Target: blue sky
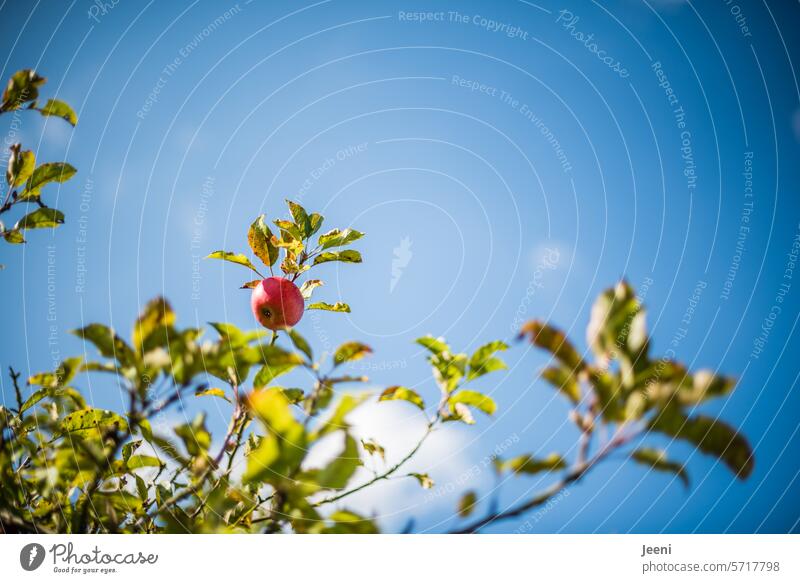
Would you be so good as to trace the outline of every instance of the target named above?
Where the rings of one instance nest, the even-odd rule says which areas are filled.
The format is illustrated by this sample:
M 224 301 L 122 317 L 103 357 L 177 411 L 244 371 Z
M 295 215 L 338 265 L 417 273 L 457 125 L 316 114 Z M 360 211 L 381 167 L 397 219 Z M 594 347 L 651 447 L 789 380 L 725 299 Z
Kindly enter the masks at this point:
M 44 161 L 66 159 L 79 169 L 77 178 L 45 195 L 66 213 L 67 224 L 53 232 L 32 233 L 25 247 L 3 247 L 2 365 L 36 372 L 83 348 L 67 331 L 96 320 L 128 331 L 141 305 L 157 294 L 167 295 L 185 326 L 217 320 L 253 327 L 243 270 L 197 259 L 214 249 L 246 250 L 246 227 L 257 214 L 283 215 L 286 196 L 326 215 L 326 226 L 352 226 L 368 233 L 359 245 L 365 264 L 325 267 L 321 300 L 350 302 L 354 313 L 306 318 L 298 327 L 321 351 L 358 338 L 376 349 L 368 373 L 376 386 L 413 385 L 433 400 L 436 390 L 414 338 L 427 333 L 445 336 L 456 349 L 472 349 L 493 338 L 511 339 L 520 320 L 539 317 L 561 326 L 585 349 L 585 325 L 594 296 L 623 276 L 642 290 L 657 353 L 742 378 L 732 398 L 703 407 L 741 429 L 756 447 L 756 469 L 748 482 L 736 482 L 723 466 L 682 444 L 669 444 L 670 455 L 688 461 L 692 488 L 630 464 L 608 463 L 535 519 L 494 526 L 495 532 L 779 532 L 798 530 L 799 500 L 797 323 L 800 291 L 794 283 L 774 313 L 798 228 L 798 87 L 791 61 L 799 52 L 790 32 L 799 8 L 788 3 L 607 2 L 402 2 L 362 3 L 331 0 L 314 3 L 254 2 L 94 3 L 80 0 L 58 8 L 41 2 L 2 4 L 2 77 L 31 66 L 50 79 L 43 93 L 69 101 L 81 117 L 76 129 L 28 113 L 14 126 L 15 137 Z M 378 512 L 388 530 L 401 529 L 410 513 L 419 532 L 450 528 L 457 493 L 473 486 L 488 494 L 493 484 L 481 461 L 498 446 L 505 454 L 571 452 L 577 437 L 565 404 L 535 376 L 547 357 L 521 344 L 507 353 L 510 371 L 480 385 L 498 401 L 499 414 L 465 430 L 451 429 L 424 456 L 440 486 L 433 496 L 405 483 L 359 503 Z M 416 433 L 412 412 L 370 411 L 361 421 L 401 449 Z M 123 406 L 117 390 L 95 378 L 83 381 L 95 406 Z M 548 481 L 521 478 L 502 484 L 500 500 L 508 504 Z M 211 407 L 208 421 L 217 432 L 224 431 L 228 410 Z M 766 345 L 754 356 L 754 343 L 772 312 Z M 395 248 L 409 258 L 392 283 Z M 11 136 L 11 116 L 2 117 L 0 131 Z M 440 14 L 420 21 L 419 10 Z

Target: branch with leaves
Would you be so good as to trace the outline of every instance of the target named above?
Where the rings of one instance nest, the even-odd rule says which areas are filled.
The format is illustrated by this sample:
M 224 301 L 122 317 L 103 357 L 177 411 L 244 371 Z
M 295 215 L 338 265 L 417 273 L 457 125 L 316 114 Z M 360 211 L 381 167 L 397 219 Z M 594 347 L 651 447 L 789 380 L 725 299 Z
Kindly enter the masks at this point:
M 593 306 L 586 336 L 595 360 L 588 363 L 561 331 L 541 321 L 531 321 L 522 327 L 521 336 L 553 355 L 553 362 L 540 375 L 572 404 L 571 419 L 577 427 L 580 436 L 575 460 L 570 464 L 564 455 L 554 453 L 542 458 L 526 454 L 507 460 L 495 459 L 499 481 L 507 475 L 537 475 L 543 473 L 560 473 L 560 477 L 547 488 L 524 501 L 503 510 L 492 509 L 483 516 L 456 528 L 453 532 L 470 533 L 522 515 L 546 503 L 565 488 L 584 478 L 592 469 L 615 453 L 623 453 L 625 457 L 652 470 L 673 474 L 688 488 L 690 483 L 685 464 L 671 459 L 666 452 L 642 443 L 652 433 L 688 443 L 701 452 L 715 457 L 728 467 L 737 478 L 745 479 L 753 472 L 754 456 L 748 441 L 732 427 L 717 418 L 697 413 L 696 408 L 708 400 L 730 394 L 735 384 L 734 380 L 705 369 L 691 374 L 682 364 L 664 358 L 654 359 L 650 354 L 650 340 L 647 332 L 645 311 L 631 287 L 624 281 L 602 293 Z M 478 506 L 476 492 L 467 492 L 459 504 L 459 516 L 468 518 Z
M 64 223 L 64 214 L 57 209 L 49 207 L 41 198 L 42 190 L 49 183 L 64 183 L 75 175 L 76 169 L 66 162 L 44 163 L 37 166 L 35 155 L 31 150 L 22 150 L 21 143 L 11 145 L 6 172 L 6 191 L 4 195 L 0 192 L 0 216 L 6 213 L 19 204 L 26 207 L 34 204 L 37 208 L 21 217 L 12 227 L 8 227 L 0 220 L 0 235 L 7 243 L 18 244 L 25 243 L 24 232 L 29 229 L 46 228 L 54 228 Z M 8 82 L 0 103 L 0 115 L 20 110 L 38 111 L 42 116 L 55 116 L 63 119 L 74 127 L 77 122 L 77 115 L 66 102 L 49 98 L 43 106 L 38 103 L 39 89 L 47 80 L 32 70 L 21 70 L 14 74 Z

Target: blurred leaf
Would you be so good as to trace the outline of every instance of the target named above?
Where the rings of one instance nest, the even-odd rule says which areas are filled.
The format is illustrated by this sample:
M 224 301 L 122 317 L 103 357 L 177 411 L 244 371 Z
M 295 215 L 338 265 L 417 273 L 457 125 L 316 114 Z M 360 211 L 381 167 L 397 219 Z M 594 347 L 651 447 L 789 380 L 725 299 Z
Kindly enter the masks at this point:
M 335 304 L 331 304 L 323 302 L 318 302 L 309 305 L 305 308 L 308 310 L 320 310 L 336 312 L 350 313 L 351 311 L 350 307 L 347 303 L 337 302 Z
M 199 390 L 195 392 L 195 396 L 199 397 L 210 396 L 218 397 L 230 402 L 224 391 L 220 388 L 215 387 L 209 388 L 203 390 Z
M 305 394 L 303 390 L 299 388 L 280 388 L 281 392 L 286 398 L 290 404 L 297 404 L 303 401 Z
M 424 410 L 425 406 L 423 400 L 417 392 L 409 388 L 401 386 L 393 386 L 384 390 L 380 396 L 378 401 L 404 400 L 409 402 Z
M 448 402 L 452 408 L 459 403 L 475 408 L 489 415 L 493 415 L 496 410 L 496 403 L 490 397 L 475 391 L 469 390 L 461 390 L 449 397 Z
M 75 376 L 81 367 L 82 361 L 81 357 L 68 358 L 61 362 L 58 368 L 54 372 L 39 373 L 31 376 L 28 380 L 28 384 L 54 388 L 54 387 L 68 384 Z
M 372 520 L 367 519 L 347 510 L 336 510 L 327 519 L 334 522 L 333 526 L 327 526 L 321 532 L 327 534 L 374 534 L 378 533 L 378 529 Z
M 602 369 L 593 367 L 587 367 L 588 379 L 597 397 L 601 415 L 605 419 L 609 421 L 623 421 L 625 417 L 623 405 L 619 402 L 623 392 L 622 387 L 617 377 Z
M 262 213 L 251 225 L 248 232 L 248 242 L 251 249 L 256 256 L 267 266 L 272 266 L 277 261 L 279 254 L 279 250 L 272 240 L 274 236 L 265 221 L 264 215 Z
M 725 423 L 712 418 L 700 415 L 692 417 L 688 417 L 675 406 L 671 406 L 659 411 L 649 424 L 650 429 L 691 443 L 704 453 L 712 455 L 724 462 L 738 478 L 745 479 L 751 474 L 754 466 L 754 460 L 753 453 L 747 439 Z
M 570 399 L 573 403 L 577 404 L 580 400 L 580 388 L 577 379 L 571 372 L 562 366 L 555 366 L 546 368 L 542 371 L 541 376 L 558 390 Z
M 294 346 L 304 354 L 305 354 L 309 361 L 313 361 L 313 355 L 312 350 L 309 344 L 301 334 L 292 328 L 288 328 L 286 331 L 290 338 Z
M 322 249 L 327 249 L 347 245 L 363 237 L 365 235 L 358 231 L 349 228 L 344 230 L 334 229 L 320 236 L 318 242 Z M 360 255 L 358 260 L 360 262 Z
M 345 443 L 343 451 L 317 475 L 317 482 L 322 488 L 331 489 L 341 489 L 345 487 L 357 469 L 361 464 L 357 443 L 349 434 L 345 434 Z
M 368 454 L 373 456 L 377 455 L 385 462 L 385 448 L 372 439 L 362 439 L 361 443 L 364 449 Z
M 257 287 L 264 280 L 258 279 L 254 280 L 252 280 L 245 283 L 239 288 L 241 289 L 253 289 Z
M 14 229 L 22 230 L 40 228 L 47 228 L 56 227 L 64 223 L 64 216 L 62 212 L 56 209 L 50 208 L 39 208 L 21 218 L 16 224 Z
M 504 470 L 509 470 L 514 473 L 533 474 L 558 470 L 566 468 L 566 463 L 562 457 L 556 453 L 552 453 L 546 457 L 537 459 L 530 455 L 526 454 L 504 461 L 498 461 L 497 466 Z
M 520 332 L 520 336 L 529 335 L 532 343 L 551 352 L 560 362 L 570 370 L 577 371 L 583 367 L 582 359 L 577 351 L 561 331 L 547 324 L 540 321 L 534 320 L 523 325 Z
M 339 346 L 334 353 L 334 367 L 344 362 L 355 361 L 363 358 L 372 353 L 372 349 L 365 344 L 355 341 L 350 341 Z
M 361 254 L 355 250 L 349 249 L 347 250 L 332 252 L 324 252 L 314 258 L 313 264 L 316 265 L 328 262 L 336 261 L 350 263 L 361 263 L 362 259 Z
M 120 337 L 115 334 L 113 330 L 104 325 L 95 323 L 81 329 L 73 330 L 72 333 L 93 343 L 103 357 L 116 359 L 122 366 L 136 366 L 137 359 L 131 347 L 126 344 Z
M 469 372 L 467 376 L 467 380 L 472 380 L 480 377 L 486 374 L 507 368 L 505 363 L 500 359 L 493 356 L 497 351 L 504 351 L 508 348 L 507 344 L 501 341 L 494 341 L 484 345 L 475 351 L 469 361 Z
M 434 485 L 434 481 L 431 479 L 427 473 L 409 473 L 408 476 L 413 477 L 419 482 L 420 486 L 424 489 L 432 489 Z
M 206 256 L 206 259 L 218 259 L 230 262 L 247 267 L 263 278 L 263 277 L 245 255 L 221 250 L 218 250 Z
M 465 354 L 460 354 L 451 355 L 445 351 L 439 355 L 430 356 L 429 361 L 433 368 L 434 376 L 437 383 L 444 394 L 450 394 L 455 390 L 466 372 L 467 358 Z
M 427 335 L 416 339 L 415 342 L 426 348 L 435 355 L 439 355 L 445 352 L 450 352 L 450 348 L 443 338 L 435 338 L 431 335 Z
M 205 413 L 199 413 L 191 423 L 182 424 L 174 428 L 175 433 L 183 442 L 188 454 L 193 457 L 199 456 L 205 453 L 209 448 L 211 444 L 211 436 L 205 425 Z
M 278 389 L 254 390 L 247 399 L 248 405 L 258 419 L 264 424 L 268 433 L 260 441 L 258 446 L 247 458 L 247 467 L 243 478 L 245 482 L 267 481 L 271 483 L 275 483 L 291 475 L 296 471 L 305 455 L 307 443 L 307 438 L 304 427 L 292 415 L 288 398 Z
M 300 291 L 304 299 L 310 299 L 315 288 L 324 285 L 321 280 L 309 280 L 301 284 Z
M 622 281 L 614 287 L 606 290 L 597 298 L 592 308 L 590 320 L 587 330 L 587 340 L 595 354 L 599 357 L 620 356 L 625 355 L 632 357 L 645 346 L 647 340 L 644 313 L 631 286 L 626 281 Z
M 64 119 L 74 127 L 77 123 L 78 120 L 77 115 L 71 107 L 66 103 L 62 101 L 53 99 L 49 99 L 43 107 L 39 110 L 42 115 L 47 116 L 55 116 Z
M 632 452 L 631 457 L 634 461 L 651 467 L 656 470 L 676 474 L 688 489 L 689 481 L 688 475 L 683 465 L 678 463 L 669 461 L 664 451 L 650 448 L 641 448 Z
M 122 450 L 122 454 L 123 460 L 127 461 L 139 446 L 141 446 L 142 440 L 135 440 L 127 443 L 123 445 Z
M 735 379 L 719 375 L 715 375 L 713 371 L 707 370 L 700 370 L 685 379 L 686 382 L 681 383 L 677 396 L 680 403 L 684 405 L 692 405 L 697 404 L 709 399 L 729 394 L 734 388 L 736 383 Z
M 297 366 L 298 364 L 290 363 L 271 365 L 265 363 L 257 373 L 253 381 L 254 388 L 262 388 L 270 384 L 272 380 L 283 374 L 286 374 Z
M 460 517 L 465 518 L 473 513 L 477 499 L 477 494 L 473 491 L 468 491 L 460 498 L 457 510 Z
M 175 324 L 176 316 L 169 303 L 162 297 L 157 297 L 147 303 L 143 311 L 135 322 L 132 337 L 133 346 L 138 353 L 147 352 L 159 346 L 166 346 L 168 342 L 168 330 Z

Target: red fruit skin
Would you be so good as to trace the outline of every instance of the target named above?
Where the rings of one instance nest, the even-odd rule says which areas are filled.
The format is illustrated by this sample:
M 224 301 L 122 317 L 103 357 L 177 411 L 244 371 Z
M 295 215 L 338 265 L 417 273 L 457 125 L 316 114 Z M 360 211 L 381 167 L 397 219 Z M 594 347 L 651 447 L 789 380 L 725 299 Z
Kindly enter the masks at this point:
M 274 331 L 286 327 L 291 327 L 299 322 L 304 312 L 304 299 L 297 286 L 285 278 L 277 277 L 271 277 L 261 281 L 252 291 L 251 300 L 251 309 L 257 321 L 263 326 Z

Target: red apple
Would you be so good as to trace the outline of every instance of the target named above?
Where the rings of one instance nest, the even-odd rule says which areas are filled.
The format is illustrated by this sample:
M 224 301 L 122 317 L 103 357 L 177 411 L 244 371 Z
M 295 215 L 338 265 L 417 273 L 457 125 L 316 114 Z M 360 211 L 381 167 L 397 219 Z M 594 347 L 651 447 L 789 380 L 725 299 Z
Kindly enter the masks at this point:
M 299 322 L 304 312 L 304 298 L 296 285 L 287 279 L 279 277 L 271 277 L 261 281 L 252 291 L 251 300 L 251 309 L 257 321 L 265 327 L 274 331 L 284 327 L 291 327 Z

